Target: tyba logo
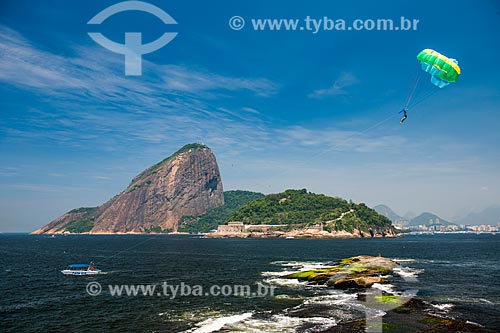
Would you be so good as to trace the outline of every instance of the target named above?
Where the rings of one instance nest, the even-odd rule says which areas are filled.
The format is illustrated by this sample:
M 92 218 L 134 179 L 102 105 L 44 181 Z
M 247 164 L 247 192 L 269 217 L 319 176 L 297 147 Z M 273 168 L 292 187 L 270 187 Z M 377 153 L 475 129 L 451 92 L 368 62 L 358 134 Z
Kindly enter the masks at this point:
M 111 51 L 125 56 L 125 75 L 130 76 L 138 76 L 142 75 L 142 55 L 151 53 L 163 47 L 176 37 L 178 33 L 165 33 L 159 38 L 149 43 L 142 44 L 142 33 L 138 32 L 125 32 L 125 44 L 119 44 L 107 38 L 102 34 L 97 32 L 89 32 L 88 35 L 97 43 L 103 47 Z M 161 9 L 151 4 L 140 1 L 126 1 L 108 7 L 100 12 L 91 19 L 87 24 L 99 25 L 112 15 L 122 12 L 129 11 L 141 11 L 149 13 L 159 18 L 165 24 L 177 24 L 177 22 L 167 13 Z

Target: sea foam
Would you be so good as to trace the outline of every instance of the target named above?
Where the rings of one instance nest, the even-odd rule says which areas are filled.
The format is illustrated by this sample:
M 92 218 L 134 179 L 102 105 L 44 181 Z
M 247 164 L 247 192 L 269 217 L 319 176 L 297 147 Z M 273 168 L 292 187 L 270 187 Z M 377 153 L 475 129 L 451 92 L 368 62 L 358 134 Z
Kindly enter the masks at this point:
M 253 313 L 249 312 L 241 314 L 208 319 L 197 324 L 198 327 L 185 332 L 196 333 L 209 333 L 217 331 L 223 328 L 224 326 L 237 323 L 250 318 Z

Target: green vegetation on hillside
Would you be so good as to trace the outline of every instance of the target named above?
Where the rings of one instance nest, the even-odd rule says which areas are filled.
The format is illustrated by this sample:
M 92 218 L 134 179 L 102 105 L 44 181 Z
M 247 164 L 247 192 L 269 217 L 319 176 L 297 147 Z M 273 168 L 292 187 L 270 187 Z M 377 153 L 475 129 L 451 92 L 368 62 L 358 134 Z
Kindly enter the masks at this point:
M 131 187 L 129 187 L 126 191 L 126 193 L 130 193 L 144 186 L 147 186 L 151 184 L 151 181 L 147 181 L 139 184 L 136 184 Z
M 67 214 L 83 214 L 79 218 L 72 221 L 68 223 L 62 227 L 57 230 L 59 231 L 65 231 L 73 233 L 81 233 L 90 231 L 94 226 L 94 213 L 98 207 L 82 207 L 71 210 Z
M 171 228 L 167 228 L 163 229 L 159 226 L 157 226 L 155 227 L 145 228 L 144 232 L 149 233 L 168 233 L 172 232 L 172 230 Z
M 214 229 L 216 229 L 219 224 L 224 224 L 228 217 L 232 215 L 235 211 L 244 205 L 256 199 L 264 197 L 264 194 L 247 191 L 236 190 L 234 191 L 228 191 L 224 192 L 224 205 L 222 206 L 210 209 L 204 214 L 193 216 L 186 216 L 182 217 L 179 223 L 178 231 L 183 232 L 197 233 L 200 232 L 208 232 Z
M 81 208 L 76 208 L 68 212 L 67 214 L 80 213 L 92 214 L 93 213 L 97 210 L 98 207 L 79 207 Z
M 304 226 L 323 223 L 326 230 L 345 230 L 351 232 L 355 229 L 366 231 L 370 229 L 383 230 L 391 227 L 391 221 L 362 203 L 356 204 L 337 197 L 329 197 L 321 194 L 317 194 L 309 192 L 305 189 L 300 190 L 287 190 L 281 193 L 268 195 L 250 202 L 239 209 L 225 221 L 240 221 L 250 224 L 282 224 Z
M 67 231 L 72 233 L 76 233 L 89 232 L 94 226 L 94 214 L 98 207 L 80 207 L 69 211 L 69 212 L 65 214 L 80 214 L 80 217 L 68 223 L 62 227 L 56 231 Z
M 92 217 L 87 217 L 72 221 L 65 225 L 64 230 L 65 231 L 67 231 L 71 233 L 81 233 L 90 231 L 94 226 L 94 218 Z

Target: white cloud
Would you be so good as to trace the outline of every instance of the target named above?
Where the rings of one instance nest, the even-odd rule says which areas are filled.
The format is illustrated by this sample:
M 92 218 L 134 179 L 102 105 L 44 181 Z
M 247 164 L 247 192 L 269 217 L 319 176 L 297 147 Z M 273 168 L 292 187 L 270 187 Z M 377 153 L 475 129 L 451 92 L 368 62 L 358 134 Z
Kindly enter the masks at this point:
M 234 91 L 245 92 L 257 98 L 265 98 L 278 92 L 278 85 L 265 78 L 245 78 L 222 75 L 203 70 L 174 65 L 158 65 L 144 61 L 144 77 L 127 77 L 123 75 L 123 58 L 97 46 L 88 47 L 74 46 L 72 56 L 60 56 L 42 49 L 8 27 L 0 25 L 0 81 L 25 90 L 34 91 L 45 104 L 42 111 L 33 109 L 19 111 L 19 116 L 26 126 L 19 127 L 4 122 L 0 127 L 10 140 L 52 141 L 84 149 L 86 142 L 99 142 L 100 149 L 107 150 L 121 149 L 125 144 L 129 147 L 146 143 L 167 144 L 174 147 L 187 141 L 209 141 L 223 142 L 220 137 L 234 137 L 236 141 L 246 139 L 251 143 L 254 136 L 264 137 L 257 110 L 239 107 L 232 109 L 220 107 L 220 99 L 229 99 Z M 58 109 L 53 114 L 49 111 L 53 108 Z
M 92 176 L 89 176 L 89 178 L 99 180 L 112 180 L 112 178 L 107 176 L 103 176 L 96 175 Z
M 253 108 L 248 107 L 245 107 L 241 108 L 241 110 L 247 112 L 255 114 L 259 114 L 261 113 L 257 110 Z
M 30 42 L 17 32 L 0 24 L 0 81 L 20 87 L 42 89 L 47 92 L 67 91 L 71 89 L 79 89 L 81 93 L 87 93 L 95 97 L 103 98 L 125 94 L 130 91 L 137 95 L 142 95 L 142 100 L 147 100 L 147 96 L 153 93 L 197 93 L 213 91 L 248 91 L 260 96 L 269 96 L 277 93 L 278 88 L 276 84 L 266 78 L 244 78 L 220 75 L 204 70 L 194 70 L 185 66 L 171 65 L 159 65 L 143 60 L 144 71 L 148 76 L 148 82 L 141 77 L 137 78 L 123 76 L 123 58 L 98 46 L 84 47 L 73 47 L 76 56 L 61 56 L 44 50 Z
M 71 186 L 63 186 L 51 184 L 26 183 L 25 183 L 18 183 L 14 184 L 0 184 L 4 187 L 11 188 L 17 190 L 33 192 L 65 192 L 72 191 L 70 192 L 85 191 L 94 191 L 94 189 L 89 188 L 85 187 Z
M 215 100 L 227 98 L 226 93 L 237 91 L 247 91 L 261 98 L 277 93 L 279 85 L 265 78 L 250 79 L 227 76 L 176 65 L 158 65 L 145 61 L 144 77 L 127 77 L 123 75 L 123 62 L 121 58 L 99 47 L 74 47 L 75 56 L 61 56 L 42 50 L 10 28 L 0 25 L 0 80 L 23 89 L 33 90 L 46 98 L 47 103 L 57 108 L 57 113 L 31 109 L 26 116 L 26 128 L 3 128 L 10 139 L 35 140 L 45 139 L 84 149 L 86 142 L 99 142 L 100 149 L 107 151 L 118 149 L 124 145 L 131 149 L 152 143 L 158 145 L 167 143 L 173 147 L 188 141 L 201 141 L 226 149 L 240 148 L 244 150 L 261 151 L 272 148 L 279 149 L 318 149 L 322 151 L 339 151 L 372 152 L 390 147 L 392 141 L 403 139 L 389 136 L 371 138 L 355 131 L 340 131 L 336 129 L 313 130 L 300 126 L 291 126 L 277 129 L 264 119 L 258 110 L 244 106 L 234 108 L 222 107 Z M 359 82 L 352 73 L 342 73 L 330 88 L 314 91 L 314 97 L 346 94 L 346 88 Z
M 185 67 L 173 65 L 159 66 L 155 66 L 160 72 L 160 76 L 164 83 L 167 89 L 180 91 L 195 92 L 215 90 L 226 90 L 230 91 L 247 90 L 255 93 L 260 96 L 269 96 L 277 93 L 277 85 L 266 79 L 253 79 L 229 77 L 207 72 L 191 70 Z
M 313 130 L 299 126 L 294 126 L 277 130 L 276 136 L 281 141 L 291 146 L 296 145 L 305 147 L 312 146 L 322 147 L 322 154 L 335 151 L 364 153 L 368 153 L 380 151 L 388 152 L 389 150 L 398 149 L 407 141 L 404 137 L 393 135 L 370 135 L 361 131 L 355 131 L 339 130 L 335 128 L 317 129 Z
M 359 79 L 352 73 L 345 72 L 340 75 L 330 87 L 313 91 L 308 97 L 313 98 L 320 99 L 329 96 L 344 95 L 348 95 L 347 88 L 356 84 L 359 83 Z

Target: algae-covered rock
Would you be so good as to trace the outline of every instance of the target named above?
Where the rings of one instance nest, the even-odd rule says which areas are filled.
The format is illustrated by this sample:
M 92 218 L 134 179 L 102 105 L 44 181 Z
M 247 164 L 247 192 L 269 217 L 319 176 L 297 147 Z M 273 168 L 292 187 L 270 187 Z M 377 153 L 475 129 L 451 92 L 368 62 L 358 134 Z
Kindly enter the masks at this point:
M 331 285 L 335 288 L 339 289 L 356 288 L 367 288 L 371 287 L 375 283 L 386 283 L 387 281 L 379 277 L 373 276 L 359 276 L 361 277 L 349 278 L 343 278 L 336 280 L 332 281 L 328 281 L 327 285 Z
M 332 266 L 313 270 L 301 271 L 283 276 L 284 278 L 297 279 L 316 284 L 325 284 L 339 289 L 354 288 L 369 288 L 375 283 L 386 283 L 387 281 L 380 276 L 390 274 L 397 265 L 397 263 L 387 258 L 382 257 L 364 256 L 356 256 L 332 262 Z

